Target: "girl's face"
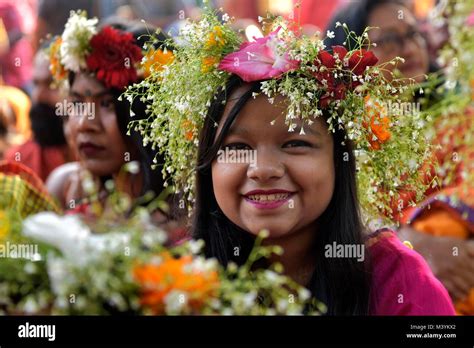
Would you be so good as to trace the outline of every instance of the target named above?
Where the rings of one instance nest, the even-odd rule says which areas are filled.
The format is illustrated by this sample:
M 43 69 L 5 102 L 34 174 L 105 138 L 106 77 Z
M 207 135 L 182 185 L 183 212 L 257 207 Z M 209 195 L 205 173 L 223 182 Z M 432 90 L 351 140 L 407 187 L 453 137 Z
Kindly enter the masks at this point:
M 298 233 L 314 234 L 317 218 L 325 211 L 333 195 L 335 176 L 333 153 L 333 141 L 323 120 L 319 118 L 310 126 L 304 126 L 305 135 L 301 135 L 299 126 L 294 132 L 289 132 L 284 120 L 283 98 L 275 98 L 275 104 L 270 104 L 265 96 L 260 96 L 255 99 L 251 98 L 241 110 L 223 142 L 222 155 L 217 157 L 212 164 L 212 177 L 215 196 L 221 210 L 235 224 L 254 235 L 266 228 L 270 233 L 270 238 L 285 238 Z M 246 150 L 256 152 L 256 160 L 253 164 L 245 163 L 232 163 L 231 150 Z M 217 131 L 217 136 L 236 101 L 249 86 L 237 89 L 231 96 L 226 106 Z M 245 159 L 240 153 L 235 152 L 236 158 Z M 276 120 L 274 125 L 270 125 L 271 120 Z
M 74 112 L 69 114 L 69 118 L 67 128 L 70 135 L 75 140 L 68 142 L 74 146 L 80 160 L 83 164 L 93 175 L 100 176 L 112 175 L 118 173 L 125 162 L 127 154 L 131 156 L 120 132 L 117 121 L 114 106 L 113 97 L 101 83 L 92 76 L 85 73 L 78 73 L 75 78 L 71 88 L 68 102 L 74 103 Z
M 404 63 L 398 63 L 397 66 L 404 78 L 414 78 L 418 83 L 424 80 L 424 74 L 428 73 L 429 67 L 429 60 L 427 47 L 425 42 L 418 30 L 418 25 L 414 16 L 406 7 L 396 4 L 389 4 L 378 5 L 371 13 L 368 22 L 369 26 L 378 28 L 369 31 L 369 37 L 371 41 L 376 43 L 377 47 L 373 48 L 374 53 L 379 59 L 379 63 L 384 63 L 398 56 L 405 59 Z M 387 65 L 385 69 L 393 70 L 395 66 Z

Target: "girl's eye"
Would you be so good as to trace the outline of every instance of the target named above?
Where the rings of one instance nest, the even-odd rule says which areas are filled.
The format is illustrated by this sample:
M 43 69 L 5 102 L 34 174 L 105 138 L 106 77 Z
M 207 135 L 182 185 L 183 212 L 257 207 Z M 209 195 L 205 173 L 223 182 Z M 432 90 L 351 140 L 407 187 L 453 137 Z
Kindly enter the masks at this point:
M 100 106 L 104 108 L 111 109 L 113 106 L 113 101 L 110 99 L 105 99 L 100 102 Z
M 225 145 L 224 144 L 223 149 L 235 150 L 239 150 L 250 149 L 252 148 L 248 145 L 243 143 L 231 143 L 229 144 Z
M 286 148 L 304 147 L 312 147 L 312 143 L 311 145 L 309 142 L 301 140 L 294 140 L 287 142 L 282 146 Z

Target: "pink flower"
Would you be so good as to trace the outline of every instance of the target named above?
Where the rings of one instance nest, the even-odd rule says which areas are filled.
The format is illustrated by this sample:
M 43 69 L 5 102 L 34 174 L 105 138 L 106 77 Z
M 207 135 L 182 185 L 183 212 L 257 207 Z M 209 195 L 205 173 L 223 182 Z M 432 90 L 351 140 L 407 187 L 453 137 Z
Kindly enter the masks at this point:
M 474 10 L 469 16 L 466 21 L 466 25 L 470 26 L 474 26 Z
M 242 43 L 238 51 L 228 54 L 223 58 L 218 67 L 221 70 L 229 72 L 237 75 L 247 82 L 263 80 L 279 77 L 286 72 L 297 69 L 299 65 L 298 61 L 289 59 L 289 55 L 284 49 L 284 42 L 277 37 L 278 31 L 282 28 L 280 27 L 265 37 L 257 39 L 253 42 Z

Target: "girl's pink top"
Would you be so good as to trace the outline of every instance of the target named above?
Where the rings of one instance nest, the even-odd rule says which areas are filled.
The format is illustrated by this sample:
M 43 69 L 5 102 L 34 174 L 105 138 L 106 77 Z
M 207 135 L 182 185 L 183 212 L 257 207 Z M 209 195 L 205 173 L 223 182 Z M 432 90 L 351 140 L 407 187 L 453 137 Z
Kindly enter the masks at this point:
M 400 241 L 392 230 L 384 229 L 376 232 L 370 236 L 366 243 L 369 251 L 372 270 L 372 287 L 370 301 L 370 315 L 389 315 L 393 316 L 412 315 L 455 315 L 454 307 L 447 291 L 441 283 L 433 274 L 423 257 Z

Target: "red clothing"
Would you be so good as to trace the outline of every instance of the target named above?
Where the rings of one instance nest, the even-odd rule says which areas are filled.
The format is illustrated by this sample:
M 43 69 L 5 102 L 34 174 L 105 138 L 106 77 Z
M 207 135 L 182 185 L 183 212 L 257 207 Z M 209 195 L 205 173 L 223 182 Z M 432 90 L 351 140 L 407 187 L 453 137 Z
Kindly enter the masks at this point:
M 56 146 L 46 147 L 42 148 L 34 140 L 30 140 L 23 144 L 9 149 L 6 153 L 4 159 L 8 161 L 19 162 L 25 165 L 31 169 L 44 181 L 45 181 L 51 172 L 57 167 L 65 163 L 66 163 L 65 152 L 65 148 Z
M 296 22 L 302 25 L 311 24 L 316 26 L 323 32 L 326 28 L 335 12 L 344 5 L 348 1 L 340 0 L 303 0 L 300 7 L 294 6 L 294 17 Z M 300 0 L 293 0 L 294 4 L 298 3 Z M 330 28 L 328 29 L 334 30 L 334 28 Z

